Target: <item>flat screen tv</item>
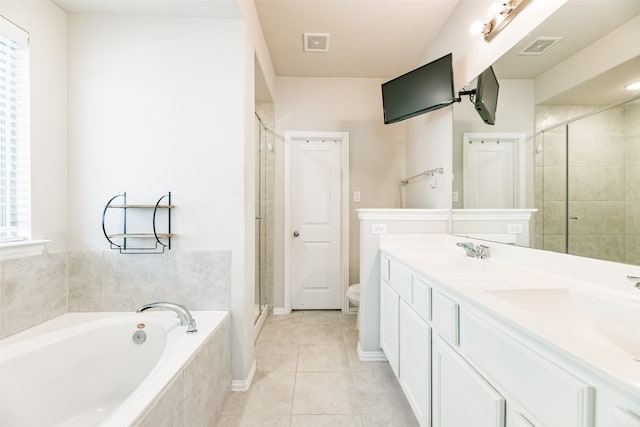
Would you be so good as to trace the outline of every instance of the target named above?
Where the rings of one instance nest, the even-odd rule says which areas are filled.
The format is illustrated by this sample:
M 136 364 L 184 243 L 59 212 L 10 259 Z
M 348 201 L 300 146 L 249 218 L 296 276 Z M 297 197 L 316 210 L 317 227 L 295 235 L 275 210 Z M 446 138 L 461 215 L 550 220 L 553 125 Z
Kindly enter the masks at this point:
M 499 89 L 499 85 L 492 67 L 491 66 L 478 76 L 474 105 L 477 111 L 485 123 L 490 125 L 494 125 L 495 121 Z
M 382 91 L 384 118 L 384 123 L 388 124 L 397 122 L 450 105 L 454 101 L 452 54 L 449 54 L 383 84 Z

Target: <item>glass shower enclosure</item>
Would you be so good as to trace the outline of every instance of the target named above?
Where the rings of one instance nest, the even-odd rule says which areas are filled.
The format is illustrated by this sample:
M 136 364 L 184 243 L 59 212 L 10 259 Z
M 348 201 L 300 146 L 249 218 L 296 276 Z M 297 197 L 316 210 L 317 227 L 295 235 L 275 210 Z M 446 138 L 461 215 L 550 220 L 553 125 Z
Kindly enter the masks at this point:
M 273 215 L 274 173 L 273 132 L 269 130 L 257 112 L 255 118 L 255 136 L 256 140 L 255 165 L 255 276 L 255 291 L 254 318 L 256 323 L 267 309 L 271 299 L 273 279 L 272 267 L 273 251 Z
M 535 235 L 537 248 L 623 263 L 640 264 L 640 98 L 622 104 L 604 108 L 558 105 L 539 106 L 537 110 L 537 123 L 539 130 L 536 142 L 536 207 L 539 211 L 536 220 Z M 544 128 L 544 123 L 558 123 Z

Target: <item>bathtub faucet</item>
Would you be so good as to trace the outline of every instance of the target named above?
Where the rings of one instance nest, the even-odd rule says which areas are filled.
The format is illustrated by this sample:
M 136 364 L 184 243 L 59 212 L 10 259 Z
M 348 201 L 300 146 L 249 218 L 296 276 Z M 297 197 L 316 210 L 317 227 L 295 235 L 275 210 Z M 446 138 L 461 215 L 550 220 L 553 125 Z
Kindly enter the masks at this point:
M 195 321 L 188 310 L 183 306 L 176 304 L 168 302 L 153 302 L 155 303 L 146 304 L 139 307 L 136 310 L 137 314 L 147 310 L 161 309 L 162 310 L 171 310 L 177 313 L 181 326 L 187 326 L 187 333 L 191 334 L 197 332 L 197 327 Z

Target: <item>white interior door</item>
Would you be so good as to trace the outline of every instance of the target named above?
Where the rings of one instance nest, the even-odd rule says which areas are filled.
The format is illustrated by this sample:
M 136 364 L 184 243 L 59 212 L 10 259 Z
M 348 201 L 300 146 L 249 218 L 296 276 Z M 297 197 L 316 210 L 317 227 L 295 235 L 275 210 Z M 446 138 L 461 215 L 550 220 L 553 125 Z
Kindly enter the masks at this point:
M 290 300 L 292 309 L 338 309 L 342 307 L 341 258 L 341 141 L 336 139 L 289 140 L 289 212 L 289 256 Z
M 475 137 L 471 138 L 465 137 L 463 143 L 463 160 L 464 208 L 491 209 L 510 209 L 516 207 L 515 190 L 516 186 L 515 149 L 515 141 L 511 139 Z

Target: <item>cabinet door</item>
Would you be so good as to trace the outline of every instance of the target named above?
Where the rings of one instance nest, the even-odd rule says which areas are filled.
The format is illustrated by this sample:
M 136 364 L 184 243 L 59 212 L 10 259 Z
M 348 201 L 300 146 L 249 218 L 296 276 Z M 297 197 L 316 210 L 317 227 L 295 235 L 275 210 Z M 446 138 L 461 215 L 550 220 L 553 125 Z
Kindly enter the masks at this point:
M 433 427 L 505 427 L 505 400 L 472 367 L 437 334 L 433 334 Z
M 431 365 L 431 327 L 402 299 L 400 305 L 400 330 L 399 335 L 400 355 L 399 359 L 400 367 L 400 383 L 418 421 L 421 427 L 427 427 L 430 423 L 430 399 L 431 381 L 430 377 Z
M 380 289 L 380 345 L 385 354 L 390 365 L 396 376 L 399 376 L 399 295 L 387 284 L 381 280 Z

